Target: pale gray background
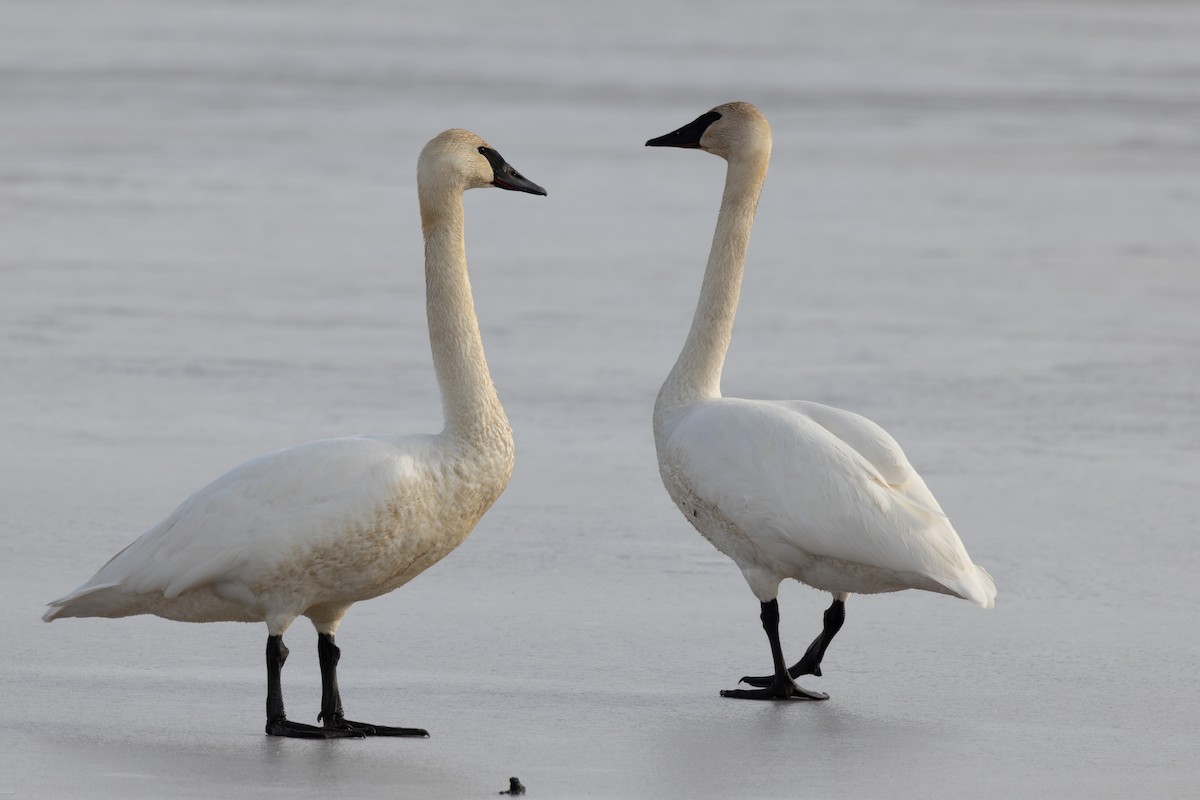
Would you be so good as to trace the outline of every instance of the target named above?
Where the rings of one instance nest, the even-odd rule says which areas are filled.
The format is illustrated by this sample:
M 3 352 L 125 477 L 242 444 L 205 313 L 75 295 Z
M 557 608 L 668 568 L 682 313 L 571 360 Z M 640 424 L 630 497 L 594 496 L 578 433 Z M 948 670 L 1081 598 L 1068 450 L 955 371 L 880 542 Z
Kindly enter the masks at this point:
M 9 2 L 0 5 L 0 621 L 0 794 L 22 797 L 492 797 L 518 774 L 535 798 L 1195 797 L 1200 781 L 1196 747 L 1200 452 L 1200 10 L 1188 2 L 435 2 Z M 187 626 L 151 618 L 40 623 L 41 604 L 71 589 L 196 488 L 252 455 L 309 439 L 355 433 L 434 431 L 441 425 L 425 330 L 413 164 L 424 141 L 448 126 L 476 130 L 551 196 L 477 192 L 467 196 L 469 256 L 488 354 L 519 443 L 513 484 L 463 547 L 405 589 L 353 609 L 341 631 L 343 694 L 352 717 L 430 728 L 430 741 L 304 742 L 263 737 L 263 625 Z M 993 612 L 927 593 L 853 598 L 822 677 L 804 681 L 833 695 L 824 705 L 723 701 L 716 693 L 770 663 L 754 600 L 734 567 L 685 525 L 659 485 L 648 417 L 690 319 L 719 199 L 722 162 L 705 154 L 644 149 L 641 143 L 733 98 L 757 102 L 775 126 L 775 157 L 761 205 L 725 387 L 729 394 L 823 400 L 871 415 L 901 441 L 1000 590 Z M 303 621 L 292 629 L 284 688 L 293 717 L 314 720 L 319 690 L 313 633 Z M 827 597 L 793 584 L 782 593 L 784 645 L 793 660 L 817 631 Z

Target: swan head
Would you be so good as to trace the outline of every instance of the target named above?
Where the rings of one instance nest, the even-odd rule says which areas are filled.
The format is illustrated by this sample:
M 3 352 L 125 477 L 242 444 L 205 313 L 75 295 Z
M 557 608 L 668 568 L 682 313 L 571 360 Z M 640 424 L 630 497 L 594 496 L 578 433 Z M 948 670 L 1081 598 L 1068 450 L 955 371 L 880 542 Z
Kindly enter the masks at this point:
M 769 156 L 771 144 L 771 128 L 764 115 L 752 104 L 745 102 L 732 102 L 717 106 L 681 128 L 646 142 L 646 146 L 700 149 L 729 160 L 745 155 L 764 153 Z
M 504 159 L 499 153 L 480 137 L 464 129 L 451 129 L 441 133 L 428 142 L 419 156 L 417 176 L 419 190 L 436 187 L 462 191 L 476 188 L 493 187 L 545 196 L 547 191 L 523 176 Z

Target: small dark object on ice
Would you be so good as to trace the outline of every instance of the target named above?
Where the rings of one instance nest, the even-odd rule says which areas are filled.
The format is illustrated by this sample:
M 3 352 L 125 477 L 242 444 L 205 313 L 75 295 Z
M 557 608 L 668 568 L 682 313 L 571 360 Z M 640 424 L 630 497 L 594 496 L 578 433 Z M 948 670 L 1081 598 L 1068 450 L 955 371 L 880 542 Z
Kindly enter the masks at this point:
M 509 795 L 514 796 L 525 795 L 526 791 L 526 787 L 521 783 L 518 777 L 510 777 L 509 790 L 499 792 L 500 795 Z

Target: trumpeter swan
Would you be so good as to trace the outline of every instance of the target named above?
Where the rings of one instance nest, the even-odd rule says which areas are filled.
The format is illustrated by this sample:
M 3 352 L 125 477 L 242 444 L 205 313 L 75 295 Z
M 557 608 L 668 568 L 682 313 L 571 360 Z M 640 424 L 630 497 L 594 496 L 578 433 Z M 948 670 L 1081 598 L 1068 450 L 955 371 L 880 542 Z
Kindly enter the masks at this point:
M 844 602 L 850 593 L 880 593 L 912 588 L 954 595 L 991 608 L 996 588 L 987 572 L 973 563 L 948 519 L 895 440 L 877 424 L 855 413 L 810 402 L 745 400 L 721 396 L 720 378 L 734 322 L 748 241 L 771 150 L 771 129 L 766 119 L 752 104 L 737 102 L 718 106 L 682 128 L 647 142 L 647 146 L 698 148 L 728 160 L 724 192 L 698 304 L 688 337 L 656 400 L 653 423 L 661 477 L 675 504 L 700 533 L 737 564 L 761 605 L 761 620 L 771 648 L 774 675 L 742 679 L 758 689 L 722 691 L 722 696 L 753 699 L 827 699 L 827 694 L 805 690 L 792 681 L 801 674 L 821 675 L 820 664 L 827 646 L 844 621 Z M 778 634 L 778 586 L 787 577 L 834 594 L 821 631 L 798 663 L 786 669 Z
M 547 192 L 518 173 L 488 144 L 467 130 L 445 130 L 425 146 L 418 159 L 417 180 L 425 253 L 427 315 L 434 366 L 442 398 L 445 426 L 440 434 L 399 437 L 361 437 L 320 440 L 271 453 L 242 464 L 192 495 L 169 516 L 116 555 L 87 584 L 51 603 L 45 621 L 63 617 L 120 617 L 147 613 L 182 622 L 261 621 L 267 623 L 267 734 L 303 738 L 363 737 L 367 735 L 428 736 L 423 729 L 386 727 L 350 721 L 344 717 L 335 673 L 340 654 L 333 637 L 350 605 L 398 589 L 456 548 L 506 487 L 515 460 L 511 428 L 492 381 L 484 353 L 469 282 L 464 241 L 463 191 L 490 186 L 545 196 Z M 281 637 L 297 616 L 305 616 L 316 626 L 322 685 L 320 727 L 294 722 L 285 717 L 280 674 L 288 653 Z

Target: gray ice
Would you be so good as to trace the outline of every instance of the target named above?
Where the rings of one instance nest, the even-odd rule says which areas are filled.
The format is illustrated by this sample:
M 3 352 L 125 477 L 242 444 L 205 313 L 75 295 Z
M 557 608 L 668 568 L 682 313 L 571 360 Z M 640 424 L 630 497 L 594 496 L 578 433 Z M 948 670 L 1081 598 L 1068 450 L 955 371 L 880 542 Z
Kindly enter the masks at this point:
M 229 3 L 62 2 L 5 4 L 0 25 L 0 412 L 2 692 L 0 793 L 21 797 L 223 797 L 279 794 L 442 798 L 493 797 L 516 774 L 535 798 L 1193 797 L 1200 785 L 1195 746 L 1200 493 L 1200 143 L 1200 10 L 1186 3 L 668 2 Z M 429 727 L 429 741 L 300 742 L 263 737 L 263 626 L 178 624 L 148 617 L 41 624 L 42 604 L 75 586 L 197 487 L 255 454 L 310 439 L 359 433 L 437 430 L 440 418 L 425 329 L 413 166 L 422 143 L 447 126 L 475 129 L 552 195 L 533 205 L 478 191 L 466 199 L 472 280 L 490 363 L 517 436 L 518 464 L 511 486 L 463 547 L 401 591 L 353 608 L 339 634 L 345 702 L 380 722 Z M 920 592 L 854 598 L 814 687 L 832 695 L 821 705 L 724 701 L 716 692 L 768 666 L 756 602 L 735 569 L 681 520 L 659 483 L 650 431 L 652 400 L 687 331 L 719 201 L 721 161 L 648 152 L 640 145 L 720 101 L 752 100 L 772 119 L 776 151 L 759 211 L 725 383 L 730 394 L 811 399 L 866 413 L 896 435 L 1000 590 L 995 610 Z M 314 722 L 319 693 L 314 636 L 299 624 L 289 633 L 288 712 Z M 793 583 L 781 595 L 785 652 L 795 659 L 819 628 L 827 596 Z

